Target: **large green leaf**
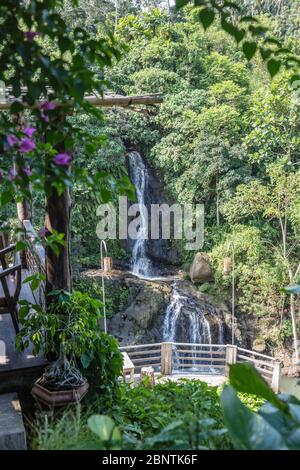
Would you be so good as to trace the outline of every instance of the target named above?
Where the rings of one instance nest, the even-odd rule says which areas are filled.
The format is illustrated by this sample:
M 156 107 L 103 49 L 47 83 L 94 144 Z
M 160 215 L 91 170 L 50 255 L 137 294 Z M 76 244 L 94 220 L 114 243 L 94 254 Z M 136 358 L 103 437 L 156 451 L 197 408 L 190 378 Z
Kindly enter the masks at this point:
M 298 419 L 300 411 L 300 407 L 296 405 L 290 405 L 290 408 L 293 407 L 295 408 L 293 412 L 291 411 L 292 418 L 279 410 L 270 403 L 265 403 L 259 411 L 259 415 L 263 417 L 265 421 L 269 424 L 280 433 L 289 449 L 300 449 L 300 427 Z
M 199 13 L 199 18 L 205 30 L 212 24 L 215 18 L 215 12 L 212 10 L 207 8 L 203 8 Z
M 176 8 L 179 9 L 188 4 L 190 0 L 176 0 Z
M 229 386 L 225 386 L 221 396 L 221 401 L 223 408 L 224 420 L 235 447 L 242 450 L 286 450 L 287 447 L 281 435 L 261 416 L 248 410 L 247 407 L 242 404 L 233 388 Z
M 113 420 L 109 416 L 101 415 L 92 415 L 88 420 L 88 425 L 91 431 L 97 435 L 101 441 L 106 442 L 112 441 L 117 442 L 121 442 L 121 437 L 119 429 L 116 426 Z
M 272 58 L 267 63 L 267 67 L 269 72 L 271 76 L 272 77 L 273 77 L 278 73 L 281 66 L 281 62 Z
M 252 59 L 256 52 L 257 48 L 257 44 L 254 42 L 245 41 L 243 44 L 242 48 L 245 55 L 249 62 Z
M 238 363 L 230 366 L 230 370 L 229 377 L 230 383 L 236 390 L 240 392 L 252 394 L 262 398 L 268 401 L 274 405 L 274 406 L 283 411 L 288 412 L 288 405 L 280 400 L 264 380 L 255 369 L 252 364 L 248 363 L 244 363 L 242 364 Z

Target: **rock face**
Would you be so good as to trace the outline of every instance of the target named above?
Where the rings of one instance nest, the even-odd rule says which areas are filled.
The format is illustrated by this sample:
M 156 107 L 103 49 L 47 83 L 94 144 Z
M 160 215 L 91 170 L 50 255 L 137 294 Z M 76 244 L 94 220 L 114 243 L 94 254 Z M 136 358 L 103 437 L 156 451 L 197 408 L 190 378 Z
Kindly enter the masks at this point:
M 172 202 L 167 197 L 164 191 L 164 184 L 161 177 L 149 163 L 139 154 L 135 164 L 133 160 L 128 159 L 128 173 L 132 181 L 134 180 L 133 175 L 134 172 L 137 168 L 141 159 L 143 167 L 138 170 L 144 173 L 143 185 L 143 195 L 144 199 L 143 203 L 147 208 L 149 216 L 149 220 L 148 233 L 151 234 L 151 225 L 150 221 L 151 207 L 152 204 L 167 204 L 171 206 Z M 159 239 L 155 239 L 149 238 L 145 243 L 145 254 L 154 264 L 157 270 L 161 270 L 164 265 L 180 265 L 180 254 L 172 245 L 171 240 L 163 239 L 160 232 Z M 129 238 L 124 243 L 124 248 L 130 253 L 132 253 L 134 241 Z M 172 234 L 172 218 L 170 218 L 171 232 Z M 133 153 L 137 153 L 136 151 L 132 152 L 134 149 L 127 149 Z
M 226 320 L 230 317 L 230 313 L 225 305 L 217 302 L 208 294 L 200 292 L 191 282 L 172 277 L 161 280 L 150 280 L 140 279 L 125 272 L 115 271 L 111 276 L 105 280 L 107 299 L 114 292 L 126 289 L 128 293 L 126 303 L 108 322 L 108 331 L 116 337 L 121 345 L 136 344 L 144 344 L 163 341 L 164 324 L 167 313 L 167 309 L 174 297 L 174 290 L 180 298 L 180 314 L 176 324 L 175 336 L 177 342 L 190 342 L 191 314 L 198 311 L 209 321 L 211 342 L 218 343 L 230 340 L 230 330 L 226 324 Z M 100 284 L 101 278 L 98 270 L 84 272 L 86 276 L 92 277 Z
M 111 333 L 118 339 L 121 344 L 140 344 L 157 341 L 161 334 L 161 314 L 165 311 L 171 291 L 170 285 L 164 283 L 154 282 L 137 279 L 126 279 L 125 281 L 129 291 L 128 305 L 126 309 L 117 314 L 109 321 L 108 328 Z
M 193 283 L 197 283 L 197 282 L 201 283 L 213 281 L 214 279 L 213 273 L 210 265 L 209 256 L 205 253 L 199 252 L 195 254 L 194 259 L 190 268 L 190 277 Z

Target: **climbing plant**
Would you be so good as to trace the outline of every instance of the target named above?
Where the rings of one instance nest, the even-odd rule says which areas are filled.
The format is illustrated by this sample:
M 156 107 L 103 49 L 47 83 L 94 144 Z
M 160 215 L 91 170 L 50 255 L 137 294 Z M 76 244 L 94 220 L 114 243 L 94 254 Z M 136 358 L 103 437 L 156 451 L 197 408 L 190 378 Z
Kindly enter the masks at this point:
M 111 36 L 97 38 L 82 27 L 69 27 L 57 10 L 65 3 L 61 0 L 46 0 L 42 2 L 34 0 L 29 2 L 6 0 L 1 2 L 0 15 L 1 24 L 0 39 L 0 79 L 14 98 L 8 109 L 0 113 L 0 152 L 1 208 L 13 200 L 20 201 L 30 198 L 29 187 L 44 191 L 48 196 L 54 188 L 59 195 L 76 180 L 93 190 L 95 186 L 105 200 L 110 198 L 111 178 L 107 173 L 97 171 L 90 173 L 72 162 L 72 153 L 80 141 L 82 153 L 87 155 L 103 144 L 103 136 L 95 135 L 73 123 L 69 116 L 76 115 L 80 110 L 102 120 L 102 112 L 92 106 L 85 98 L 86 94 L 96 91 L 101 94 L 105 85 L 103 78 L 103 68 L 119 58 L 121 51 Z M 78 0 L 72 0 L 73 7 L 78 5 Z

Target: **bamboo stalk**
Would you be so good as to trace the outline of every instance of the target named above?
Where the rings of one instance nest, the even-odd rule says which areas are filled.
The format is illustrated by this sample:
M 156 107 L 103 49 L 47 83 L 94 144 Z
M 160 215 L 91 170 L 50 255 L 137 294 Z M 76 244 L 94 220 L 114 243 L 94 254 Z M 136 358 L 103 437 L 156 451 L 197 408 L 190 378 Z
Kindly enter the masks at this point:
M 89 96 L 85 97 L 85 101 L 91 104 L 96 107 L 122 107 L 126 108 L 135 105 L 149 105 L 158 104 L 163 102 L 163 97 L 159 94 L 149 94 L 147 95 L 134 95 L 130 96 L 112 95 L 104 95 L 103 97 Z M 0 110 L 9 110 L 14 101 L 9 101 L 4 103 L 0 103 Z M 39 105 L 30 106 L 23 102 L 24 108 L 35 108 L 39 106 Z M 73 104 L 71 101 L 66 103 L 71 105 Z M 62 103 L 56 102 L 58 107 Z M 42 99 L 39 104 L 43 103 Z

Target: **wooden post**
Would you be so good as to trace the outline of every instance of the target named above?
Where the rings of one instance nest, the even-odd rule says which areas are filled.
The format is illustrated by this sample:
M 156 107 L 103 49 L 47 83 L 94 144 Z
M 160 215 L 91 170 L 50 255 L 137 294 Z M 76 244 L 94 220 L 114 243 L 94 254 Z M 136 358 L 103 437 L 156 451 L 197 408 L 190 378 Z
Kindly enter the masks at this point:
M 142 367 L 141 369 L 140 376 L 140 380 L 146 387 L 153 388 L 155 385 L 155 380 L 154 371 L 153 367 Z
M 228 345 L 227 343 L 226 348 L 225 367 L 225 374 L 228 378 L 229 374 L 229 366 L 236 363 L 237 361 L 237 346 L 235 345 Z
M 161 343 L 161 373 L 164 375 L 172 375 L 172 348 L 173 344 L 169 342 L 163 342 L 165 343 Z
M 274 365 L 272 380 L 271 387 L 274 392 L 277 393 L 279 392 L 280 383 L 281 369 L 281 363 L 280 361 L 276 361 Z

